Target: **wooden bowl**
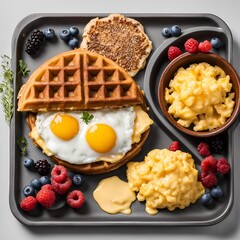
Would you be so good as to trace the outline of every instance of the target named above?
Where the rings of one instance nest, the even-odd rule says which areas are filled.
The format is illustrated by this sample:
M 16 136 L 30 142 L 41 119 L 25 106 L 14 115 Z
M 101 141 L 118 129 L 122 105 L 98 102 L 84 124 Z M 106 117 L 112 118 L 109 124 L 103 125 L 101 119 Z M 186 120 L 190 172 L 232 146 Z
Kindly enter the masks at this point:
M 216 135 L 226 130 L 234 121 L 237 117 L 239 113 L 240 104 L 239 97 L 239 92 L 240 86 L 239 81 L 239 77 L 236 71 L 231 64 L 221 57 L 213 53 L 195 53 L 197 54 L 184 53 L 169 63 L 169 64 L 165 69 L 161 76 L 158 89 L 158 99 L 161 109 L 163 113 L 172 125 L 182 132 L 192 136 L 199 137 L 208 137 Z M 194 63 L 199 63 L 201 62 L 206 62 L 213 66 L 217 65 L 218 66 L 223 69 L 226 74 L 230 76 L 230 80 L 232 84 L 232 88 L 235 93 L 235 99 L 234 97 L 235 105 L 233 111 L 231 115 L 227 120 L 224 125 L 210 131 L 194 131 L 192 127 L 186 128 L 177 123 L 176 119 L 168 113 L 168 106 L 169 106 L 166 102 L 164 98 L 165 94 L 165 88 L 169 87 L 169 83 L 171 79 L 173 79 L 174 75 L 180 67 L 186 68 L 190 65 Z

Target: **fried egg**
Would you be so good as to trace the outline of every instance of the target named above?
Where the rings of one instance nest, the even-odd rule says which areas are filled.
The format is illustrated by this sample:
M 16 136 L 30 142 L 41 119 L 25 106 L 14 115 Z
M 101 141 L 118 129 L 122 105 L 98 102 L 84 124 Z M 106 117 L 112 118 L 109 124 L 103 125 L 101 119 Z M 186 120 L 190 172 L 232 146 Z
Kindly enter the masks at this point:
M 87 123 L 83 118 L 84 111 L 60 112 L 54 112 L 38 113 L 36 119 L 36 131 L 45 143 L 47 149 L 53 154 L 59 158 L 73 164 L 85 164 L 108 159 L 111 163 L 111 158 L 115 161 L 119 160 L 131 149 L 132 141 L 132 137 L 134 129 L 134 122 L 136 115 L 132 106 L 119 109 L 106 109 L 91 111 L 87 112 L 94 117 Z

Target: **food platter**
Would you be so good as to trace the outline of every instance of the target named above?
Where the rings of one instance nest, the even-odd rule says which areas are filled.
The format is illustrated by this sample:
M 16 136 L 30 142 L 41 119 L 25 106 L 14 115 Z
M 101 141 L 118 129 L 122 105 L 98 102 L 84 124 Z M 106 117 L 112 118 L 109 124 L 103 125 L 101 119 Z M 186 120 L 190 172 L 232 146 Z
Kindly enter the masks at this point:
M 132 225 L 165 226 L 194 226 L 213 225 L 223 220 L 230 212 L 233 202 L 234 148 L 233 137 L 239 118 L 235 122 L 227 131 L 222 134 L 226 140 L 227 149 L 222 156 L 227 158 L 231 166 L 231 172 L 219 180 L 225 195 L 211 207 L 207 207 L 198 202 L 183 210 L 178 209 L 172 212 L 165 209 L 153 216 L 149 215 L 145 212 L 145 204 L 135 201 L 132 206 L 132 213 L 128 215 L 121 214 L 111 215 L 102 211 L 93 198 L 93 191 L 101 180 L 107 177 L 118 175 L 122 180 L 126 180 L 126 165 L 112 172 L 92 176 L 84 175 L 85 184 L 81 189 L 86 197 L 85 207 L 75 211 L 65 206 L 53 210 L 39 209 L 33 212 L 27 213 L 20 209 L 19 204 L 23 196 L 22 189 L 33 178 L 35 173 L 27 170 L 23 165 L 23 157 L 17 145 L 17 139 L 23 136 L 28 140 L 27 156 L 37 160 L 47 158 L 40 149 L 36 148 L 28 137 L 29 130 L 25 120 L 28 114 L 17 112 L 17 94 L 25 80 L 16 73 L 14 85 L 15 93 L 14 101 L 15 105 L 13 119 L 11 123 L 10 156 L 10 206 L 13 214 L 22 224 L 41 226 L 48 225 L 71 226 L 105 226 L 109 225 L 122 226 Z M 180 142 L 183 150 L 192 154 L 198 169 L 201 158 L 195 147 L 201 140 L 184 135 L 171 126 L 162 114 L 157 101 L 158 82 L 162 72 L 167 64 L 167 48 L 171 45 L 183 44 L 188 37 L 196 37 L 199 41 L 217 36 L 224 41 L 224 46 L 217 53 L 232 63 L 233 42 L 231 32 L 227 25 L 219 17 L 208 14 L 124 14 L 139 21 L 144 27 L 146 32 L 153 43 L 153 50 L 145 68 L 138 73 L 134 78 L 137 83 L 144 91 L 150 111 L 150 116 L 155 122 L 151 129 L 150 135 L 143 147 L 141 152 L 132 161 L 142 161 L 149 151 L 156 148 L 167 148 L 171 142 L 176 140 Z M 51 26 L 58 32 L 64 27 L 68 27 L 74 25 L 78 26 L 82 35 L 84 27 L 92 18 L 108 16 L 106 14 L 33 14 L 22 20 L 17 26 L 13 36 L 12 47 L 12 64 L 14 72 L 19 73 L 18 61 L 23 58 L 32 72 L 42 63 L 51 57 L 61 52 L 70 50 L 68 46 L 59 40 L 46 44 L 41 52 L 34 57 L 30 57 L 24 51 L 25 42 L 31 31 L 36 28 L 41 29 Z M 166 26 L 171 26 L 175 24 L 181 25 L 183 33 L 180 37 L 165 39 L 161 34 L 161 29 Z

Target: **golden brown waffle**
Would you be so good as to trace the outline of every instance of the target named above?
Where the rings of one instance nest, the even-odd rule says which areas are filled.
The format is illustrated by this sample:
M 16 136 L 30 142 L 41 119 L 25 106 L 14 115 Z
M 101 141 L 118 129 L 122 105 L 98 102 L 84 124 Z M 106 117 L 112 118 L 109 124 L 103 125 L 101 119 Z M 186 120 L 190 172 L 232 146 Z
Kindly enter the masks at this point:
M 152 43 L 149 39 L 147 35 L 144 31 L 144 27 L 137 21 L 135 19 L 126 17 L 120 14 L 110 14 L 109 16 L 101 19 L 97 18 L 92 19 L 89 23 L 85 26 L 84 31 L 82 38 L 81 48 L 87 49 L 101 54 L 111 59 L 117 63 L 122 67 L 128 72 L 130 76 L 135 76 L 141 68 L 142 69 L 145 65 L 147 59 L 152 49 Z
M 33 112 L 59 110 L 75 110 L 94 109 L 106 107 L 111 107 L 113 108 L 139 104 L 143 104 L 143 97 L 139 88 L 134 81 L 124 69 L 111 60 L 99 54 L 85 50 L 79 49 L 59 54 L 46 62 L 37 69 L 34 72 L 20 90 L 18 96 L 18 111 L 28 111 Z
M 60 159 L 55 156 L 50 156 L 51 159 L 57 164 L 65 166 L 67 168 L 72 171 L 87 174 L 99 174 L 109 172 L 114 170 L 122 166 L 129 161 L 140 152 L 143 145 L 147 139 L 148 135 L 149 135 L 150 129 L 147 129 L 141 136 L 141 138 L 139 142 L 132 145 L 132 147 L 130 151 L 126 153 L 126 155 L 119 161 L 115 163 L 113 163 L 102 161 L 92 163 L 88 164 L 72 164 L 67 162 Z M 31 131 L 35 125 L 36 118 L 36 114 L 32 113 L 30 113 L 26 120 L 29 127 Z M 37 146 L 38 146 L 36 142 L 33 143 Z

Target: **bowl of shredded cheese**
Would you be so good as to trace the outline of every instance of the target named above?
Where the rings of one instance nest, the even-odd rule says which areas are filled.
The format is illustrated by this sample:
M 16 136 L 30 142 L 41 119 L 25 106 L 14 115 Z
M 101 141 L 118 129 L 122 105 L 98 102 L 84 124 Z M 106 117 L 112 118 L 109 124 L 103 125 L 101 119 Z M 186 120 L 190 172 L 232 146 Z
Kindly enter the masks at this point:
M 213 136 L 226 130 L 232 124 L 239 114 L 239 77 L 236 71 L 231 64 L 221 57 L 213 53 L 195 53 L 197 54 L 184 53 L 175 59 L 166 67 L 161 76 L 159 84 L 158 95 L 158 99 L 161 110 L 167 119 L 179 130 L 187 134 L 198 137 L 208 137 Z

